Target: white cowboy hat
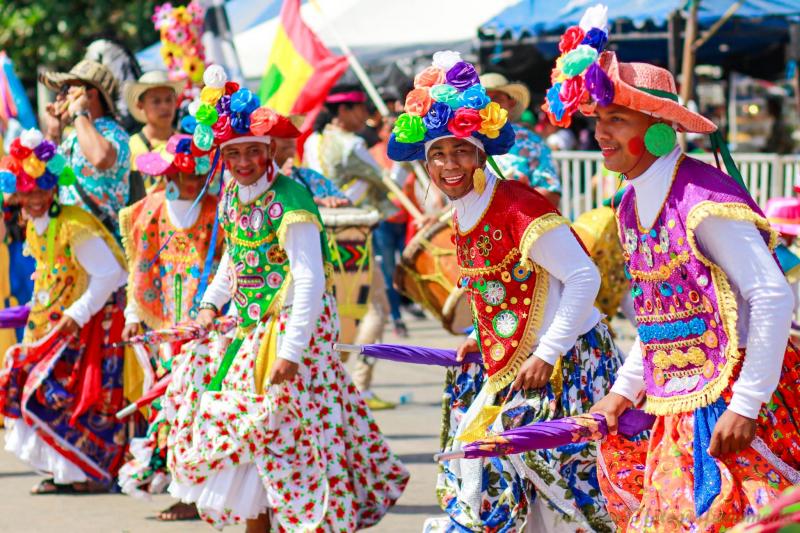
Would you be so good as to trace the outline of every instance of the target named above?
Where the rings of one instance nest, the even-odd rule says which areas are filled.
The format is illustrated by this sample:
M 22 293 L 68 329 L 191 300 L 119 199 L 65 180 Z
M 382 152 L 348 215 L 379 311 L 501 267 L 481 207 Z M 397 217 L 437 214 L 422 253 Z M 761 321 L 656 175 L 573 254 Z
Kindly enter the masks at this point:
M 504 75 L 497 73 L 488 73 L 480 76 L 480 82 L 487 91 L 494 90 L 505 93 L 515 100 L 516 104 L 513 110 L 509 114 L 510 121 L 517 121 L 528 107 L 530 103 L 530 94 L 529 90 L 524 84 L 516 82 L 511 84 Z
M 163 87 L 169 88 L 174 90 L 176 95 L 180 93 L 185 83 L 184 81 L 173 81 L 169 79 L 167 73 L 163 71 L 151 71 L 143 74 L 137 82 L 131 82 L 127 83 L 124 90 L 124 94 L 128 109 L 132 117 L 137 121 L 141 123 L 146 123 L 147 121 L 143 111 L 137 105 L 140 99 L 145 92 L 151 89 Z

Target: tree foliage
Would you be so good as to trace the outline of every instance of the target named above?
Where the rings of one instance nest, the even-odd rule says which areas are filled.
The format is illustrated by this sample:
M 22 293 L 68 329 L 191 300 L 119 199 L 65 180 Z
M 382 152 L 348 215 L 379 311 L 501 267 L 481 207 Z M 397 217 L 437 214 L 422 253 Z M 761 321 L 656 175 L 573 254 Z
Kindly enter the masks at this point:
M 118 41 L 134 52 L 157 41 L 159 37 L 150 18 L 155 6 L 167 0 L 0 0 L 0 49 L 5 50 L 15 64 L 18 76 L 30 91 L 35 84 L 38 65 L 51 69 L 67 70 L 83 57 L 87 45 L 96 38 L 108 38 Z M 178 1 L 174 5 L 187 3 Z

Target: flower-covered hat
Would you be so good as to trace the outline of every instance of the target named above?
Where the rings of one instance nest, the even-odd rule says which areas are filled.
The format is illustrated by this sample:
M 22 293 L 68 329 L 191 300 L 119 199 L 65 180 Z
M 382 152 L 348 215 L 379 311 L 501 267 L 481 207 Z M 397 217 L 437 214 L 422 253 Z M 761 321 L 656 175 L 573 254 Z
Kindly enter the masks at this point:
M 616 104 L 660 118 L 676 125 L 679 131 L 709 134 L 717 129 L 713 122 L 679 104 L 674 78 L 669 71 L 653 65 L 642 63 L 621 63 L 613 52 L 603 50 L 608 41 L 607 7 L 599 4 L 588 9 L 577 26 L 569 27 L 560 40 L 559 49 L 561 53 L 551 74 L 551 86 L 547 93 L 546 102 L 542 107 L 552 124 L 562 127 L 569 127 L 573 114 L 579 110 L 587 116 L 592 116 L 597 106 L 605 107 L 611 104 Z
M 155 28 L 159 32 L 162 46 L 161 51 L 162 58 L 168 69 L 172 78 L 176 80 L 189 80 L 193 83 L 198 83 L 202 81 L 205 68 L 205 54 L 202 38 L 204 31 L 204 21 L 205 11 L 198 1 L 192 1 L 186 6 L 173 7 L 170 2 L 156 7 L 152 18 Z
M 136 159 L 136 164 L 141 173 L 153 176 L 174 175 L 178 173 L 203 175 L 209 172 L 211 168 L 211 159 L 208 153 L 198 153 L 193 147 L 193 136 L 186 134 L 174 134 L 168 141 L 165 152 L 154 151 L 139 155 Z
M 217 65 L 211 65 L 206 70 L 203 77 L 205 84 L 198 99 L 189 104 L 189 114 L 181 120 L 181 129 L 192 136 L 192 150 L 207 151 L 214 147 L 242 141 L 269 141 L 270 137 L 287 138 L 296 138 L 301 134 L 287 117 L 280 115 L 271 109 L 260 105 L 259 97 L 248 89 L 240 87 L 237 83 L 229 81 L 223 68 Z
M 414 78 L 414 88 L 406 97 L 404 113 L 398 117 L 388 144 L 388 156 L 395 161 L 425 160 L 427 147 L 435 140 L 446 137 L 464 138 L 477 145 L 488 155 L 499 155 L 507 153 L 514 143 L 514 133 L 506 110 L 489 98 L 473 65 L 463 61 L 457 52 L 444 51 L 434 54 L 432 66 L 426 68 Z
M 24 130 L 21 136 L 12 142 L 9 149 L 9 154 L 0 159 L 0 192 L 11 194 L 18 192 L 30 192 L 36 189 L 49 190 L 59 185 L 66 186 L 73 184 L 76 178 L 73 169 L 67 165 L 64 157 L 56 152 L 57 146 L 51 141 L 47 140 L 39 130 L 35 129 Z

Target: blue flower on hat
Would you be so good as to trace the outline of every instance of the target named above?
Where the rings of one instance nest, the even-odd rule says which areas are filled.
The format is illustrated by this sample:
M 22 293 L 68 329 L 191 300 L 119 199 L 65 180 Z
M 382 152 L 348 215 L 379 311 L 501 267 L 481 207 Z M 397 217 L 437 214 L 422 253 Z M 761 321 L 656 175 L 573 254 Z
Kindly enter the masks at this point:
M 481 85 L 473 85 L 462 92 L 459 96 L 459 101 L 460 107 L 465 107 L 479 110 L 485 108 L 491 100 L 486 93 L 485 88 Z
M 546 98 L 549 106 L 550 112 L 555 116 L 557 120 L 561 120 L 565 112 L 565 108 L 559 96 L 562 85 L 559 81 L 558 83 L 556 83 L 548 90 Z
M 606 32 L 599 28 L 591 28 L 586 34 L 581 43 L 589 46 L 600 52 L 604 49 L 608 41 L 608 36 Z
M 234 113 L 249 113 L 259 107 L 260 103 L 258 97 L 252 93 L 249 89 L 241 88 L 231 95 L 230 104 L 230 110 Z
M 231 116 L 231 127 L 236 133 L 241 134 L 245 134 L 249 132 L 250 124 L 250 118 L 249 113 L 245 112 L 234 112 Z M 231 108 L 233 109 L 233 98 L 232 100 Z
M 175 150 L 176 154 L 179 153 L 191 153 L 191 139 L 183 138 L 177 144 Z
M 58 177 L 48 170 L 46 169 L 42 175 L 36 179 L 36 183 L 39 188 L 43 190 L 49 190 L 56 186 L 58 181 Z
M 16 177 L 13 173 L 4 170 L 0 172 L 0 191 L 7 194 L 12 194 L 16 192 Z
M 447 129 L 447 124 L 451 117 L 453 112 L 450 106 L 443 102 L 434 102 L 431 106 L 427 114 L 422 119 L 423 123 L 427 129 L 429 135 L 440 135 L 446 133 Z
M 194 116 L 187 115 L 182 118 L 181 123 L 181 127 L 183 131 L 189 134 L 193 134 L 194 131 L 197 125 L 197 122 Z

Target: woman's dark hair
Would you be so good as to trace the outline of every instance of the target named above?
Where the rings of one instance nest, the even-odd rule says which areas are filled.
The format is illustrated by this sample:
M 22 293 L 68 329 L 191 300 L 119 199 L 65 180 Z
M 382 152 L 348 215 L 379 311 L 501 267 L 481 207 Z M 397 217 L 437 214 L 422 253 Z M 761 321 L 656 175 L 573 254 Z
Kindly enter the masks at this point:
M 331 95 L 353 92 L 364 92 L 360 84 L 341 84 L 331 88 L 329 95 Z M 340 108 L 350 109 L 360 104 L 349 103 L 326 103 L 325 107 L 329 114 L 330 113 L 331 117 L 328 122 L 338 115 Z

